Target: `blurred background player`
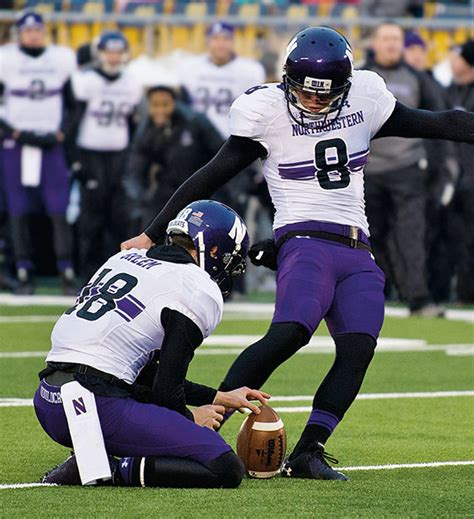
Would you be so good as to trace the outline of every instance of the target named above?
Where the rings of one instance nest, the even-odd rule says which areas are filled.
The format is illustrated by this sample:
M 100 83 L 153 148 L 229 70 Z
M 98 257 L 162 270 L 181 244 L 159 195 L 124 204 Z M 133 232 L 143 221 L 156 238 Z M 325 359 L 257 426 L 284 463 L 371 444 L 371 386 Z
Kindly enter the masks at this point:
M 2 152 L 5 193 L 18 281 L 17 293 L 29 294 L 33 292 L 33 266 L 29 220 L 30 215 L 42 206 L 50 217 L 53 229 L 57 269 L 61 277 L 63 293 L 75 293 L 75 276 L 72 263 L 72 241 L 71 230 L 66 222 L 65 215 L 69 194 L 69 176 L 63 145 L 66 120 L 65 105 L 70 105 L 66 87 L 68 79 L 75 68 L 75 59 L 73 51 L 65 47 L 47 44 L 44 21 L 41 15 L 30 11 L 20 15 L 17 21 L 18 43 L 12 43 L 0 48 L 0 81 L 4 99 L 3 116 L 4 127 L 8 129 L 4 135 Z
M 452 242 L 456 255 L 457 293 L 460 301 L 469 304 L 474 303 L 474 148 L 473 144 L 458 143 L 456 146 L 460 169 L 459 179 L 453 204 L 453 224 L 451 228 L 455 237 Z M 447 88 L 447 97 L 451 107 L 470 112 L 474 112 L 474 40 L 470 39 L 451 53 L 451 66 L 453 74 L 452 84 Z
M 459 168 L 455 144 L 444 141 L 427 139 L 423 143 L 425 148 L 427 164 L 425 183 L 426 203 L 426 224 L 425 236 L 427 281 L 430 294 L 434 302 L 446 302 L 450 300 L 452 288 L 453 266 L 457 261 L 456 254 L 456 247 L 453 247 L 453 224 L 451 204 L 459 174 Z M 416 32 L 405 32 L 403 60 L 415 70 L 426 73 L 425 79 L 429 81 L 445 110 L 450 108 L 445 89 L 434 79 L 432 71 L 429 66 L 429 51 L 426 41 Z
M 227 22 L 219 21 L 209 26 L 206 33 L 207 52 L 203 54 L 184 61 L 178 72 L 183 88 L 189 96 L 193 109 L 206 115 L 225 140 L 230 135 L 228 123 L 230 107 L 236 98 L 248 89 L 265 82 L 266 78 L 264 66 L 255 60 L 237 55 L 235 48 L 235 27 Z M 245 174 L 241 175 L 219 190 L 214 196 L 225 203 L 231 205 L 242 217 L 246 216 L 250 193 L 254 192 L 266 194 L 266 189 L 259 184 L 263 181 L 263 177 L 259 176 L 259 169 L 254 165 L 246 170 Z M 244 279 L 239 279 L 234 295 L 245 292 Z
M 74 176 L 81 181 L 81 211 L 79 221 L 79 240 L 81 275 L 88 280 L 98 267 L 119 245 L 128 229 L 128 217 L 127 202 L 123 187 L 123 177 L 127 149 L 131 140 L 134 111 L 142 96 L 141 86 L 131 75 L 124 73 L 124 68 L 128 61 L 129 47 L 126 38 L 119 32 L 110 31 L 102 34 L 95 44 L 93 66 L 76 72 L 72 79 L 73 94 L 77 102 L 76 117 L 78 127 L 77 140 L 77 157 L 73 165 Z M 107 244 L 101 249 L 99 244 Z
M 230 24 L 223 22 L 218 22 L 211 25 L 207 31 L 207 53 L 184 61 L 182 66 L 178 70 L 181 82 L 189 95 L 192 107 L 197 111 L 205 114 L 220 132 L 225 140 L 229 135 L 228 116 L 231 105 L 236 98 L 248 89 L 265 82 L 265 72 L 263 66 L 257 61 L 235 55 L 235 28 Z
M 134 136 L 127 163 L 125 178 L 125 187 L 128 195 L 140 213 L 138 225 L 140 229 L 154 218 L 157 208 L 162 208 L 175 191 L 189 176 L 212 158 L 225 141 L 216 128 L 210 123 L 206 116 L 177 101 L 176 89 L 170 86 L 160 85 L 149 89 L 147 93 L 148 115 L 140 124 Z
M 371 240 L 376 258 L 389 281 L 394 283 L 402 300 L 408 303 L 411 313 L 419 316 L 432 317 L 443 316 L 444 310 L 432 303 L 427 281 L 425 232 L 426 226 L 426 170 L 428 165 L 426 150 L 422 140 L 391 137 L 372 142 L 370 157 L 365 170 L 365 183 L 367 215 L 371 231 Z M 426 74 L 408 66 L 403 62 L 404 36 L 402 28 L 397 24 L 389 22 L 376 27 L 372 40 L 373 57 L 362 67 L 376 72 L 386 80 L 387 87 L 400 102 L 412 108 L 420 108 L 437 111 L 445 108 L 440 91 Z M 442 149 L 446 150 L 446 145 L 441 144 Z

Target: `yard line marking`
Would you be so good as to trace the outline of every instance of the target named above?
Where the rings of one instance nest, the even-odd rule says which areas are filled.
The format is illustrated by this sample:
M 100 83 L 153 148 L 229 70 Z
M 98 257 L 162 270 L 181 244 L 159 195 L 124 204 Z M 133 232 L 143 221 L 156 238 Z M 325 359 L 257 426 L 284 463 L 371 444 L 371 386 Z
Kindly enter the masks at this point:
M 0 407 L 29 407 L 33 406 L 33 400 L 30 398 L 0 398 Z
M 337 471 L 366 471 L 389 470 L 412 468 L 434 468 L 452 466 L 469 466 L 474 465 L 474 461 L 470 460 L 464 461 L 453 461 L 431 462 L 396 464 L 362 466 L 337 467 Z M 21 489 L 39 487 L 56 487 L 56 484 L 42 483 L 37 482 L 34 483 L 0 484 L 0 490 L 7 489 Z
M 22 316 L 0 316 L 0 323 L 28 323 L 51 322 L 55 322 L 59 317 L 59 315 L 36 315 L 38 316 L 30 315 L 24 315 Z
M 465 466 L 474 465 L 474 461 L 471 460 L 467 461 L 456 461 L 434 462 L 417 463 L 397 464 L 362 466 L 336 467 L 338 471 L 361 471 L 384 470 L 389 470 L 411 468 L 431 468 L 435 467 L 456 466 Z
M 24 358 L 41 357 L 45 358 L 48 353 L 47 351 L 22 351 L 18 352 L 0 352 L 0 358 Z
M 53 295 L 42 295 L 22 296 L 10 294 L 0 294 L 0 305 L 19 306 L 27 306 L 31 305 L 46 306 L 71 306 L 75 301 L 75 297 L 71 296 Z M 225 303 L 224 310 L 226 315 L 239 314 L 245 319 L 253 320 L 254 316 L 258 314 L 262 319 L 272 316 L 274 311 L 274 303 L 256 303 L 240 302 L 238 303 Z M 474 310 L 456 309 L 448 309 L 445 317 L 449 320 L 458 320 L 470 322 L 474 322 Z M 405 307 L 396 307 L 386 306 L 385 310 L 386 316 L 403 318 L 409 316 L 409 310 Z
M 474 390 L 467 390 L 463 391 L 444 391 L 422 392 L 388 393 L 362 393 L 357 396 L 355 400 L 371 400 L 402 399 L 433 398 L 456 397 L 465 397 L 474 396 Z M 0 398 L 0 407 L 28 407 L 33 405 L 32 398 Z M 309 395 L 296 395 L 294 396 L 273 396 L 270 401 L 273 405 L 274 402 L 309 402 L 313 400 L 313 396 Z M 276 412 L 287 412 L 291 413 L 304 412 L 308 412 L 313 409 L 309 406 L 296 406 L 292 407 L 275 407 Z
M 378 353 L 393 352 L 423 352 L 421 353 L 441 351 L 450 356 L 474 356 L 474 346 L 469 344 L 426 345 L 424 341 L 386 338 L 382 340 L 380 345 L 376 348 Z M 234 347 L 242 343 L 233 339 L 236 336 L 226 335 L 224 336 L 215 336 L 213 341 L 206 341 L 203 346 L 196 351 L 196 355 L 237 355 L 244 351 L 247 346 Z M 330 345 L 332 339 L 328 337 L 321 337 L 314 340 L 314 341 L 297 352 L 298 355 L 305 354 L 334 354 L 334 346 Z M 47 356 L 48 351 L 13 351 L 11 352 L 0 352 L 0 359 L 19 358 L 38 358 Z M 251 338 L 260 336 L 237 336 L 241 338 L 244 337 Z
M 355 399 L 362 400 L 392 399 L 411 398 L 434 398 L 451 397 L 474 396 L 474 390 L 469 390 L 461 391 L 454 390 L 450 391 L 417 392 L 391 393 L 361 393 Z M 309 395 L 296 395 L 294 396 L 272 396 L 271 402 L 299 402 L 312 401 L 315 396 Z
M 0 489 L 21 489 L 25 488 L 44 487 L 55 487 L 59 485 L 48 483 L 43 483 L 37 482 L 35 483 L 28 483 L 6 484 L 0 484 Z

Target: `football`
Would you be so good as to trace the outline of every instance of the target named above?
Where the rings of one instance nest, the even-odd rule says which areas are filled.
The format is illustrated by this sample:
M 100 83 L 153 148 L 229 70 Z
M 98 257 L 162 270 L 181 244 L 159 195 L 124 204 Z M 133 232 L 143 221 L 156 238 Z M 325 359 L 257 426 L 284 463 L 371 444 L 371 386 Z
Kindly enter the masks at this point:
M 285 458 L 286 448 L 286 434 L 284 425 L 278 414 L 269 406 L 265 405 L 260 407 L 260 414 L 250 414 L 243 422 L 238 435 L 237 442 L 237 453 L 243 462 L 248 475 L 254 478 L 270 478 L 279 473 Z

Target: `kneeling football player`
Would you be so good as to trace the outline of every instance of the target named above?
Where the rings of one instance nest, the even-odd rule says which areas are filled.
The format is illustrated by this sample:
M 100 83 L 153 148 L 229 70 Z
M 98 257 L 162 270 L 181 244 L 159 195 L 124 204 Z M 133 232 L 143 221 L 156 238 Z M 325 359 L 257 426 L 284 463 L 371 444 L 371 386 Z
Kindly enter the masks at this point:
M 167 244 L 146 250 L 132 249 L 115 254 L 101 267 L 79 294 L 75 304 L 60 317 L 52 332 L 52 347 L 47 357 L 47 368 L 40 373 L 41 382 L 34 398 L 35 411 L 40 423 L 49 436 L 61 445 L 75 447 L 74 431 L 63 403 L 63 386 L 74 381 L 93 394 L 101 436 L 110 465 L 111 483 L 126 486 L 199 487 L 238 487 L 243 475 L 242 464 L 231 448 L 217 432 L 225 410 L 245 407 L 258 414 L 258 409 L 250 400 L 266 402 L 267 394 L 246 388 L 223 392 L 186 380 L 186 374 L 195 350 L 220 322 L 223 311 L 223 296 L 230 291 L 233 277 L 244 272 L 249 239 L 244 222 L 231 208 L 214 201 L 198 201 L 187 206 L 167 227 Z M 81 484 L 79 450 L 75 454 L 46 475 L 42 482 L 62 484 Z M 81 399 L 73 403 L 76 414 L 83 412 L 85 405 Z M 187 405 L 199 406 L 189 411 Z M 79 429 L 79 439 L 85 429 Z

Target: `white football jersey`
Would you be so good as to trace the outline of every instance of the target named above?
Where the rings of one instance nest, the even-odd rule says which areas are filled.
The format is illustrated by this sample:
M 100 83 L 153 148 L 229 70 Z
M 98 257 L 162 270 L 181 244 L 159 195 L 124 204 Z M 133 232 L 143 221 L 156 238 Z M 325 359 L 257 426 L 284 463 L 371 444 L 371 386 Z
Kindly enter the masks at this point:
M 64 313 L 57 322 L 52 332 L 52 348 L 47 357 L 47 361 L 84 364 L 113 375 L 132 384 L 144 366 L 162 346 L 164 331 L 161 321 L 161 313 L 164 308 L 175 310 L 192 320 L 199 328 L 204 338 L 210 335 L 222 318 L 223 298 L 218 286 L 205 271 L 195 264 L 177 264 L 147 257 L 146 250 L 131 249 L 117 253 L 102 266 L 79 295 L 75 305 Z
M 200 55 L 184 62 L 184 66 L 178 70 L 182 85 L 186 88 L 192 99 L 192 107 L 200 113 L 204 113 L 225 138 L 230 136 L 228 118 L 230 108 L 235 99 L 248 89 L 265 81 L 265 72 L 263 66 L 257 61 L 241 57 L 236 57 L 226 64 L 218 67 L 209 59 L 208 55 Z
M 63 114 L 63 86 L 76 68 L 76 60 L 73 51 L 67 47 L 52 45 L 48 46 L 42 54 L 37 57 L 32 57 L 21 51 L 17 44 L 6 44 L 0 48 L 0 82 L 4 84 L 4 104 L 3 117 L 14 128 L 27 131 L 55 132 L 59 129 Z
M 307 221 L 322 221 L 357 226 L 368 235 L 368 226 L 365 211 L 363 169 L 367 162 L 371 140 L 391 114 L 396 102 L 394 96 L 388 91 L 382 78 L 374 72 L 361 70 L 353 72 L 352 85 L 348 97 L 339 117 L 334 118 L 329 128 L 322 129 L 319 121 L 311 122 L 309 128 L 305 128 L 290 117 L 282 84 L 267 84 L 239 97 L 232 106 L 230 113 L 230 131 L 232 135 L 247 137 L 259 142 L 266 148 L 268 155 L 262 162 L 263 171 L 275 209 L 274 230 L 289 224 Z
M 142 95 L 142 87 L 130 74 L 124 73 L 114 81 L 110 81 L 93 69 L 79 71 L 73 75 L 72 80 L 73 91 L 77 100 L 87 103 L 87 107 L 80 124 L 77 143 L 82 148 L 99 151 L 119 151 L 124 149 L 128 146 L 130 137 L 129 133 L 128 118 L 133 112 L 136 106 L 140 102 Z

